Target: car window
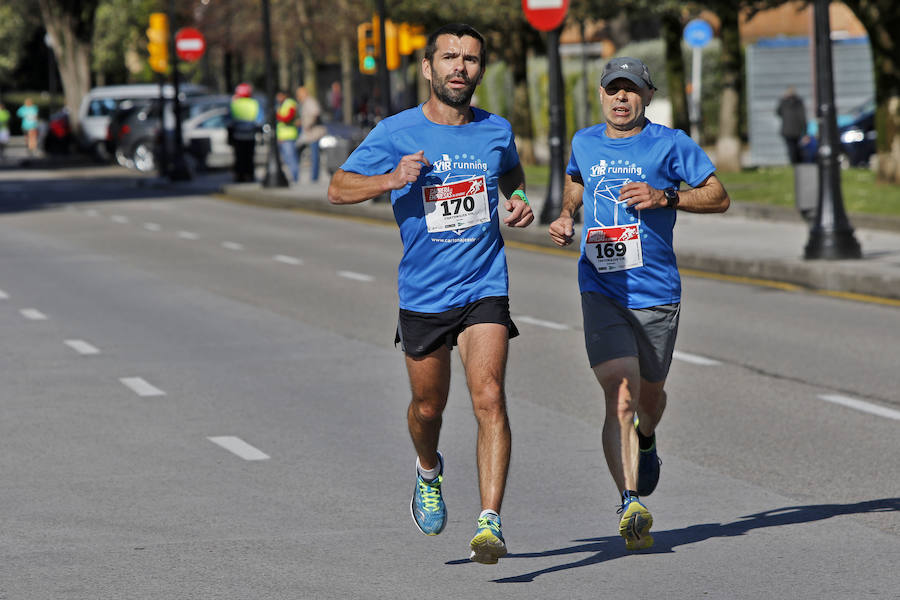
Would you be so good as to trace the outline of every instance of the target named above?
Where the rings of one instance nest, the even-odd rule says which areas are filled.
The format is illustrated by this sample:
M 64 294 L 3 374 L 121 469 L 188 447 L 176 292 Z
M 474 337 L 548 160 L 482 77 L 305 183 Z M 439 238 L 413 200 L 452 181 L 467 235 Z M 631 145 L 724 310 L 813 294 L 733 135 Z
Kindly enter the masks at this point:
M 225 128 L 227 125 L 227 121 L 225 115 L 216 115 L 202 121 L 198 126 L 198 128 L 206 129 L 219 128 Z
M 88 116 L 96 117 L 97 116 L 108 116 L 117 108 L 117 101 L 111 98 L 103 98 L 101 99 L 95 99 L 90 102 L 88 110 Z

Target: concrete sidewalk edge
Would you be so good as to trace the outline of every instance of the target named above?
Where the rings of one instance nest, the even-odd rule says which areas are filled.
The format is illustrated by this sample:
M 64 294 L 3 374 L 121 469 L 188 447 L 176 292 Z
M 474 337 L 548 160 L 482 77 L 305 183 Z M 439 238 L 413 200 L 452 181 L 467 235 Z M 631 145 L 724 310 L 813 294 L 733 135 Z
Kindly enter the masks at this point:
M 741 258 L 680 249 L 676 251 L 679 268 L 723 275 L 774 281 L 816 290 L 865 295 L 895 300 L 900 299 L 900 279 L 854 268 L 851 261 L 809 261 L 801 259 L 767 259 Z M 222 186 L 221 195 L 232 200 L 279 209 L 299 209 L 317 213 L 338 215 L 346 217 L 364 217 L 392 223 L 396 221 L 389 203 L 367 201 L 350 207 L 332 205 L 325 199 L 322 190 L 290 188 L 271 189 L 263 188 L 258 184 L 235 184 Z M 534 224 L 526 229 L 502 227 L 504 240 L 557 249 L 546 233 L 545 226 Z M 757 214 L 757 218 L 791 219 L 792 215 L 776 208 Z M 578 252 L 578 245 L 565 249 L 575 256 Z M 792 220 L 803 221 L 794 212 Z

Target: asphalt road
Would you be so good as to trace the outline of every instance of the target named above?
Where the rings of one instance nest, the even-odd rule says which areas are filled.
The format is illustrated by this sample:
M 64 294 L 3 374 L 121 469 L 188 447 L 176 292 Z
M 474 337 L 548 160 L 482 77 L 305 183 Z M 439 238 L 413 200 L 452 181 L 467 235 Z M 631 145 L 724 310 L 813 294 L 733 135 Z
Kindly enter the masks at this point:
M 655 517 L 653 549 L 629 554 L 616 533 L 616 493 L 603 461 L 598 432 L 603 417 L 598 391 L 584 356 L 573 258 L 510 247 L 511 308 L 522 335 L 511 343 L 508 392 L 514 438 L 513 459 L 503 517 L 511 554 L 491 568 L 466 560 L 478 504 L 474 464 L 474 420 L 457 363 L 442 438 L 450 522 L 445 533 L 432 539 L 419 534 L 408 517 L 415 463 L 404 420 L 408 391 L 400 353 L 392 347 L 400 241 L 395 228 L 372 222 L 258 208 L 102 173 L 64 182 L 59 174 L 0 177 L 0 378 L 0 474 L 0 598 L 416 598 L 429 595 L 451 598 L 900 598 L 896 568 L 900 555 L 900 375 L 900 312 L 895 308 L 709 279 L 686 278 L 683 318 L 669 389 L 669 409 L 658 435 L 664 472 L 657 492 L 646 500 Z

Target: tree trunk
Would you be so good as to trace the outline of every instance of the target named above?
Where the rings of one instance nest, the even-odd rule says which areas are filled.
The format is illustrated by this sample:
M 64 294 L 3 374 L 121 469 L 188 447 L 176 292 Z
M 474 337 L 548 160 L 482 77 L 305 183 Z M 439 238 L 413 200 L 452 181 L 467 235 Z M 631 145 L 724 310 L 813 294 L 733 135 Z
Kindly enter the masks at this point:
M 315 53 L 315 44 L 314 25 L 311 18 L 309 4 L 304 0 L 296 0 L 295 4 L 297 12 L 299 25 L 298 43 L 303 56 L 303 84 L 313 98 L 318 98 L 317 81 L 317 65 Z
M 668 93 L 672 109 L 672 122 L 674 128 L 690 132 L 690 121 L 687 101 L 685 67 L 682 51 L 682 20 L 679 12 L 667 10 L 661 13 L 661 22 L 665 53 L 665 66 L 668 82 Z
M 80 132 L 78 113 L 81 101 L 91 87 L 90 68 L 90 55 L 94 16 L 96 12 L 97 2 L 82 2 L 73 8 L 70 2 L 55 2 L 51 0 L 39 0 L 39 7 L 46 30 L 53 37 L 55 55 L 59 70 L 71 127 L 76 132 Z
M 716 166 L 719 171 L 739 171 L 741 167 L 741 145 L 739 136 L 740 114 L 740 100 L 742 91 L 743 65 L 738 24 L 738 10 L 730 6 L 719 10 L 718 15 L 721 20 L 721 67 L 723 88 L 720 101 L 719 120 L 719 131 L 716 147 Z
M 900 30 L 900 12 L 895 4 L 895 0 L 854 0 L 847 3 L 866 28 L 872 50 L 876 93 L 877 168 L 879 180 L 891 183 L 900 183 L 900 45 L 895 33 Z

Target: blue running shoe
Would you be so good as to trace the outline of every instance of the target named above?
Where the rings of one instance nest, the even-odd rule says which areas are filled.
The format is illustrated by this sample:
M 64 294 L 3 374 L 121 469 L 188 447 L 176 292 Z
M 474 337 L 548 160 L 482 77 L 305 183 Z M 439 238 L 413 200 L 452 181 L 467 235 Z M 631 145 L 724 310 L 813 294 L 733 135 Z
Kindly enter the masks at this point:
M 639 449 L 637 494 L 640 496 L 647 496 L 651 494 L 657 486 L 660 476 L 661 459 L 658 457 L 656 443 L 655 432 L 652 436 L 653 443 L 648 450 Z
M 438 453 L 440 468 L 440 474 L 431 482 L 426 481 L 417 473 L 417 482 L 411 502 L 411 514 L 418 529 L 425 535 L 439 535 L 445 527 L 447 518 L 447 511 L 442 496 L 441 489 L 444 463 L 442 455 Z
M 501 524 L 499 516 L 478 517 L 476 533 L 470 543 L 471 552 L 470 560 L 484 564 L 496 564 L 498 560 L 507 554 L 507 550 L 501 528 Z
M 627 550 L 639 550 L 648 548 L 653 545 L 653 538 L 649 532 L 654 520 L 647 507 L 642 504 L 637 496 L 628 496 L 623 499 L 622 505 L 617 511 L 621 515 L 619 526 L 619 533 L 625 540 Z

